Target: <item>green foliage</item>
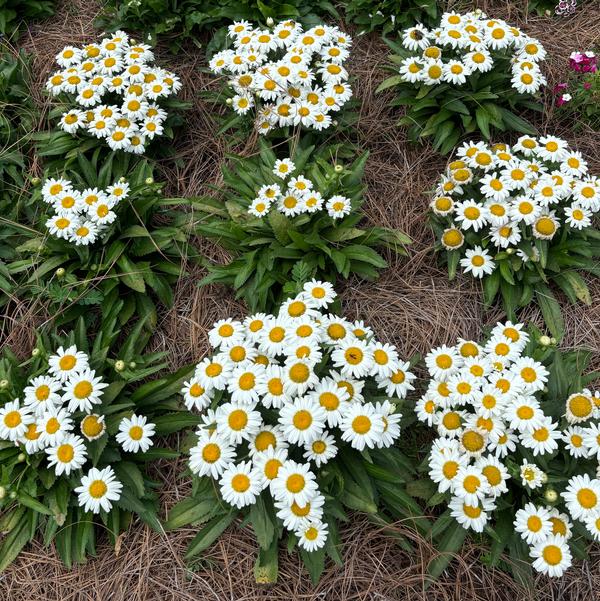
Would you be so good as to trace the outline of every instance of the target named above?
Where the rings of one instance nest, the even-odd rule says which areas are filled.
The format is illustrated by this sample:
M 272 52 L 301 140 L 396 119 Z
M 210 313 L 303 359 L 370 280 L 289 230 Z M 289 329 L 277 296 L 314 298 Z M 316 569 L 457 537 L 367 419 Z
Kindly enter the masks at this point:
M 410 26 L 416 23 L 434 24 L 438 16 L 438 9 L 436 0 L 349 0 L 344 3 L 345 18 L 347 22 L 355 24 L 364 32 L 370 32 L 376 30 L 381 30 L 384 36 L 394 31 L 399 26 Z
M 334 221 L 325 210 L 288 217 L 273 208 L 267 216 L 258 219 L 247 212 L 261 185 L 282 182 L 271 172 L 277 156 L 267 142 L 261 139 L 260 154 L 249 158 L 230 156 L 231 165 L 223 168 L 224 187 L 221 198 L 211 197 L 192 199 L 196 217 L 196 231 L 201 235 L 218 241 L 233 257 L 226 265 L 208 264 L 210 273 L 201 284 L 218 283 L 233 286 L 238 298 L 243 298 L 252 310 L 268 308 L 301 289 L 303 283 L 314 277 L 334 282 L 340 277 L 346 279 L 354 275 L 371 280 L 377 278 L 379 270 L 388 265 L 375 248 L 385 246 L 403 255 L 405 244 L 411 242 L 407 236 L 398 231 L 385 228 L 360 226 L 365 217 L 361 210 L 364 188 L 360 183 L 367 155 L 360 156 L 337 173 L 334 162 L 343 158 L 342 148 L 332 146 L 317 151 L 311 146 L 298 148 L 290 155 L 299 172 L 315 183 L 316 188 L 326 199 L 338 193 L 351 199 L 353 211 L 345 217 Z
M 377 92 L 392 88 L 397 92 L 390 105 L 406 107 L 405 115 L 398 120 L 398 125 L 407 127 L 409 139 L 414 143 L 430 138 L 435 149 L 444 154 L 451 152 L 461 139 L 472 134 L 477 134 L 488 140 L 498 132 L 514 131 L 531 134 L 535 133 L 533 126 L 516 113 L 525 110 L 542 111 L 543 105 L 533 99 L 532 94 L 520 94 L 511 86 L 511 52 L 494 53 L 494 68 L 486 73 L 474 73 L 467 77 L 466 83 L 460 86 L 442 82 L 433 86 L 422 83 L 414 84 L 404 81 L 397 71 L 401 61 L 415 54 L 396 42 L 385 40 L 393 52 L 390 60 L 397 66 L 390 69 L 396 74 L 383 81 Z
M 111 307 L 117 299 L 124 299 L 124 304 L 119 316 L 120 323 L 125 324 L 135 315 L 148 317 L 150 326 L 154 327 L 157 318 L 156 301 L 168 306 L 172 303 L 173 295 L 172 287 L 182 272 L 182 260 L 188 252 L 186 229 L 189 219 L 183 211 L 174 210 L 184 201 L 164 199 L 161 195 L 161 185 L 153 183 L 151 165 L 124 153 L 103 155 L 102 149 L 97 149 L 88 160 L 82 152 L 65 161 L 63 156 L 61 175 L 71 179 L 76 187 L 105 187 L 124 176 L 131 185 L 130 197 L 116 206 L 117 218 L 100 240 L 88 246 L 78 246 L 50 234 L 45 226 L 47 205 L 42 201 L 39 187 L 35 189 L 31 197 L 14 206 L 12 212 L 0 217 L 2 224 L 0 236 L 0 289 L 4 293 L 0 305 L 22 301 L 40 303 L 59 325 L 89 312 L 90 306 Z M 69 134 L 52 135 L 47 147 L 49 152 L 60 147 L 60 139 Z
M 244 19 L 255 22 L 264 22 L 268 17 L 275 20 L 300 19 L 307 23 L 315 23 L 319 21 L 319 16 L 328 15 L 335 18 L 339 16 L 333 4 L 327 0 L 317 0 L 313 2 L 305 0 L 278 0 L 266 2 L 259 0 L 224 0 L 220 2 L 213 0 L 139 0 L 133 1 L 109 0 L 105 6 L 105 10 L 98 20 L 98 26 L 113 31 L 121 28 L 143 32 L 145 39 L 154 42 L 158 35 L 172 35 L 172 49 L 177 50 L 183 41 L 189 38 L 199 45 L 202 33 L 228 24 L 232 21 Z
M 30 59 L 24 52 L 17 52 L 6 43 L 0 42 L 0 149 L 0 215 L 10 214 L 17 206 L 21 205 L 28 192 L 27 173 L 30 169 L 32 148 L 32 132 L 39 116 L 32 101 L 29 89 L 30 79 L 29 65 Z
M 35 19 L 42 19 L 50 16 L 54 14 L 55 6 L 55 0 L 0 0 L 0 35 L 4 36 L 16 34 L 21 25 Z
M 177 396 L 188 369 L 156 379 L 156 373 L 165 368 L 164 353 L 144 353 L 150 334 L 147 319 L 139 321 L 124 338 L 119 321 L 119 314 L 124 308 L 124 301 L 118 300 L 107 307 L 104 317 L 93 341 L 88 337 L 83 319 L 78 320 L 75 329 L 67 336 L 39 333 L 35 351 L 29 359 L 21 363 L 8 349 L 4 349 L 0 362 L 0 406 L 20 396 L 30 378 L 48 371 L 47 358 L 61 345 L 68 346 L 74 344 L 90 357 L 90 367 L 109 385 L 103 392 L 101 405 L 94 405 L 94 411 L 105 417 L 106 431 L 99 439 L 86 442 L 88 461 L 83 468 L 112 466 L 123 487 L 120 500 L 114 503 L 110 511 L 92 515 L 81 508 L 73 489 L 80 484 L 81 470 L 58 476 L 48 465 L 44 451 L 28 454 L 23 447 L 8 441 L 0 441 L 0 485 L 3 493 L 0 497 L 0 528 L 5 536 L 0 545 L 0 571 L 6 569 L 29 541 L 39 536 L 47 547 L 53 542 L 60 557 L 67 567 L 84 562 L 89 555 L 95 555 L 96 539 L 106 535 L 114 546 L 134 518 L 138 518 L 157 531 L 162 530 L 157 515 L 158 506 L 157 483 L 146 474 L 146 464 L 154 459 L 178 457 L 178 453 L 160 445 L 158 439 L 146 453 L 125 453 L 114 437 L 121 419 L 134 413 L 144 415 L 157 425 L 157 436 L 174 430 L 163 426 L 174 420 L 177 429 L 193 425 L 198 421 L 188 413 L 179 412 Z M 84 413 L 77 411 L 72 414 L 77 430 Z M 122 370 L 117 360 L 126 365 Z

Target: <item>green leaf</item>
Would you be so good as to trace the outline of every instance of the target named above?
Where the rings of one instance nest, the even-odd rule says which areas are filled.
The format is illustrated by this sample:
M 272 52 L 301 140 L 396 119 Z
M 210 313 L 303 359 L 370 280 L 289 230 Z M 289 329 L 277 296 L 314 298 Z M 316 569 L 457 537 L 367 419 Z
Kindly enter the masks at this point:
M 536 288 L 536 297 L 547 327 L 553 336 L 560 342 L 564 334 L 564 322 L 559 304 L 549 287 L 539 282 Z
M 125 285 L 134 290 L 141 293 L 145 293 L 146 289 L 143 276 L 139 267 L 129 260 L 129 258 L 125 255 L 121 255 L 117 261 L 117 264 L 123 272 L 119 276 Z
M 446 568 L 461 548 L 465 539 L 467 532 L 456 520 L 452 519 L 446 528 L 440 540 L 435 546 L 439 555 L 432 560 L 429 565 L 426 573 L 434 580 L 438 578 Z
M 206 494 L 201 497 L 195 496 L 185 499 L 173 507 L 169 512 L 168 518 L 163 524 L 164 530 L 174 530 L 190 524 L 200 523 L 206 520 L 214 510 L 218 500 L 214 494 Z
M 233 509 L 223 515 L 221 515 L 212 519 L 199 531 L 190 544 L 184 557 L 188 559 L 200 553 L 208 548 L 224 531 L 233 521 L 237 512 Z
M 256 537 L 261 549 L 265 550 L 271 548 L 276 532 L 276 517 L 273 508 L 273 502 L 271 498 L 266 499 L 264 494 L 261 494 L 250 508 L 249 519 L 251 523 Z

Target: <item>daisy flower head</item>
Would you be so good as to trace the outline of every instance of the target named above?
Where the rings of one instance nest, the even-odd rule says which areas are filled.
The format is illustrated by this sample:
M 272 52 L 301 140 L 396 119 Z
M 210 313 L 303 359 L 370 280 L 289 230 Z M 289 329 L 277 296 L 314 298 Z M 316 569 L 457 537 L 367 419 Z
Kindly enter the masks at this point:
M 49 372 L 57 379 L 63 383 L 75 374 L 88 369 L 88 357 L 83 351 L 79 351 L 74 344 L 66 348 L 60 346 L 54 354 L 50 356 L 48 360 L 49 366 Z
M 532 503 L 527 503 L 523 509 L 519 509 L 515 515 L 514 525 L 516 532 L 519 532 L 526 543 L 530 545 L 541 541 L 551 536 L 552 524 L 550 520 L 550 512 L 546 509 L 542 507 L 537 507 Z
M 219 479 L 225 470 L 235 459 L 235 450 L 228 440 L 215 432 L 211 433 L 204 429 L 199 435 L 196 445 L 190 449 L 190 468 L 193 473 L 199 476 L 209 475 L 212 479 Z
M 74 470 L 80 469 L 87 459 L 87 452 L 82 438 L 73 434 L 67 434 L 54 445 L 44 449 L 48 457 L 48 463 L 50 467 L 54 467 L 55 475 L 60 475 L 64 473 L 68 475 Z
M 5 404 L 0 410 L 0 439 L 4 440 L 15 441 L 23 437 L 28 430 L 28 426 L 36 421 L 29 407 L 22 407 L 18 398 Z
M 350 443 L 350 445 L 358 450 L 363 450 L 365 447 L 372 448 L 379 445 L 383 436 L 384 424 L 382 417 L 371 403 L 367 403 L 363 405 L 352 405 L 347 409 L 340 422 L 339 426 L 342 431 L 342 439 Z
M 86 475 L 82 477 L 80 485 L 73 490 L 78 494 L 79 507 L 84 507 L 84 511 L 90 511 L 95 514 L 99 513 L 101 509 L 106 512 L 111 510 L 113 502 L 120 500 L 122 489 L 122 484 L 117 479 L 112 467 L 108 466 L 103 469 L 91 468 Z
M 152 437 L 155 432 L 155 425 L 149 422 L 145 416 L 138 416 L 134 414 L 129 418 L 124 418 L 119 425 L 119 430 L 116 436 L 116 440 L 122 447 L 125 452 L 140 452 L 145 453 L 154 443 Z
M 103 389 L 107 387 L 107 383 L 103 382 L 101 376 L 96 376 L 96 371 L 87 368 L 71 376 L 63 386 L 64 393 L 63 400 L 68 403 L 68 409 L 72 412 L 77 410 L 89 412 L 95 404 L 101 403 L 101 398 L 103 394 Z

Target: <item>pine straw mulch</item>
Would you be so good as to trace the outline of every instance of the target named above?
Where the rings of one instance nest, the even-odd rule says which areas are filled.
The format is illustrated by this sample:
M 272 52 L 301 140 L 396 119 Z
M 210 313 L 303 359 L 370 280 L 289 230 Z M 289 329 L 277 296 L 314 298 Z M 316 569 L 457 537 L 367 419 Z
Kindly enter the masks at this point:
M 437 555 L 431 545 L 398 523 L 396 529 L 414 541 L 414 554 L 403 553 L 390 537 L 358 515 L 343 530 L 345 564 L 341 568 L 329 565 L 317 587 L 312 586 L 297 557 L 280 551 L 279 583 L 266 587 L 255 584 L 252 571 L 257 549 L 250 531 L 231 527 L 192 570 L 181 560 L 194 529 L 159 535 L 136 524 L 121 539 L 117 552 L 99 542 L 98 557 L 70 571 L 62 566 L 54 551 L 32 544 L 0 578 L 0 598 L 12 601 L 68 601 L 72 600 L 157 601 L 196 599 L 235 600 L 418 600 L 505 601 L 522 599 L 580 601 L 600 599 L 600 553 L 593 550 L 591 560 L 580 564 L 559 580 L 538 577 L 535 592 L 528 593 L 503 572 L 489 569 L 480 560 L 484 550 L 469 542 L 441 578 L 425 590 L 427 564 Z M 454 341 L 458 336 L 479 338 L 483 326 L 504 317 L 500 309 L 484 312 L 478 287 L 466 277 L 450 284 L 432 253 L 433 237 L 424 220 L 429 191 L 447 161 L 426 146 L 409 146 L 403 130 L 394 126 L 399 115 L 387 106 L 391 95 L 373 93 L 385 75 L 387 49 L 377 36 L 358 36 L 355 43 L 351 68 L 361 106 L 356 135 L 360 149 L 371 152 L 366 171 L 368 221 L 400 229 L 413 238 L 409 258 L 388 255 L 389 267 L 377 282 L 350 281 L 339 288 L 347 317 L 366 319 L 381 338 L 397 345 L 403 357 L 426 352 L 433 346 Z M 172 195 L 191 196 L 207 192 L 207 184 L 218 184 L 226 141 L 216 136 L 211 107 L 197 98 L 199 92 L 211 88 L 211 77 L 198 70 L 206 64 L 202 51 L 192 46 L 174 57 L 163 52 L 160 59 L 183 77 L 183 97 L 194 105 L 185 116 L 186 128 L 176 137 L 175 150 L 180 162 L 164 161 L 159 167 Z M 161 315 L 153 346 L 169 351 L 173 368 L 198 360 L 207 352 L 207 330 L 218 316 L 243 314 L 243 307 L 226 288 L 212 286 L 200 289 L 196 285 L 204 270 L 196 268 L 178 283 L 174 307 Z M 574 49 L 585 49 L 600 40 L 600 10 L 595 2 L 587 2 L 569 19 L 539 18 L 524 13 L 525 0 L 512 2 L 495 0 L 477 4 L 489 14 L 504 18 L 540 38 L 549 52 L 550 87 L 565 74 L 568 55 Z M 40 85 L 54 67 L 52 58 L 66 43 L 77 44 L 96 37 L 91 23 L 99 7 L 94 2 L 64 1 L 55 17 L 32 27 L 23 38 L 23 47 L 34 56 L 33 71 Z M 594 304 L 571 306 L 562 298 L 566 325 L 565 348 L 586 347 L 594 352 L 594 366 L 600 366 L 600 282 L 589 280 Z M 600 174 L 600 149 L 593 131 L 577 131 L 556 121 L 551 108 L 535 122 L 542 131 L 562 136 L 586 155 L 594 172 Z M 11 317 L 11 346 L 25 355 L 30 351 L 36 319 L 28 319 L 32 308 L 21 307 Z M 160 464 L 155 473 L 163 484 L 163 500 L 167 508 L 185 496 L 189 483 L 178 478 L 182 465 Z M 216 262 L 225 259 L 224 252 L 206 241 L 198 240 L 199 249 Z M 543 326 L 538 309 L 525 310 L 522 318 Z M 45 112 L 50 103 L 41 91 L 33 98 Z

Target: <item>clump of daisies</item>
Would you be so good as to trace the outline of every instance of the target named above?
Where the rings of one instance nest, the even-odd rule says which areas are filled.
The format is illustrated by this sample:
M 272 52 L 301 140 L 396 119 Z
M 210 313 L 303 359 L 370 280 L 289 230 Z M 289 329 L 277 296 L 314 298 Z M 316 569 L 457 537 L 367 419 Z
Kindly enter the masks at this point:
M 252 215 L 261 218 L 267 215 L 274 205 L 281 214 L 291 217 L 304 213 L 312 214 L 325 209 L 331 219 L 340 219 L 348 215 L 352 209 L 351 199 L 338 194 L 334 195 L 327 199 L 319 192 L 313 181 L 299 173 L 291 177 L 297 169 L 291 158 L 277 159 L 271 172 L 277 177 L 281 179 L 283 183 L 264 184 L 258 191 L 257 197 L 253 199 L 247 211 Z
M 215 323 L 208 336 L 215 353 L 198 363 L 192 379 L 185 383 L 182 392 L 187 408 L 202 412 L 202 423 L 197 432 L 198 442 L 190 451 L 190 470 L 199 476 L 213 479 L 223 500 L 234 508 L 250 510 L 256 503 L 267 499 L 278 524 L 294 535 L 300 548 L 310 552 L 323 548 L 339 508 L 330 512 L 329 497 L 340 494 L 326 474 L 338 473 L 337 461 L 360 463 L 362 451 L 368 452 L 377 465 L 376 450 L 391 447 L 400 435 L 400 415 L 395 406 L 413 387 L 409 364 L 401 360 L 394 346 L 377 341 L 371 329 L 361 321 L 353 323 L 327 311 L 337 295 L 329 283 L 314 280 L 305 284 L 302 292 L 282 303 L 276 314 L 256 313 L 242 320 L 224 319 Z
M 297 21 L 283 21 L 267 29 L 258 28 L 246 21 L 238 21 L 229 26 L 228 35 L 233 43 L 233 48 L 216 53 L 209 62 L 210 69 L 216 74 L 225 74 L 228 78 L 228 84 L 234 94 L 228 101 L 237 114 L 244 115 L 255 108 L 257 115 L 256 127 L 260 133 L 265 134 L 277 127 L 301 125 L 310 129 L 321 130 L 329 128 L 333 122 L 333 117 L 353 95 L 348 82 L 348 73 L 344 65 L 349 53 L 351 38 L 336 27 L 325 25 L 318 25 L 306 30 Z
M 390 44 L 396 53 L 394 59 L 396 74 L 381 85 L 380 89 L 399 85 L 401 91 L 396 104 L 407 105 L 407 114 L 399 123 L 409 126 L 410 139 L 432 136 L 435 148 L 448 153 L 463 134 L 479 130 L 484 137 L 489 138 L 491 126 L 503 131 L 515 130 L 531 134 L 531 125 L 511 112 L 521 104 L 525 108 L 539 108 L 531 100 L 547 82 L 539 66 L 547 54 L 540 42 L 500 19 L 489 18 L 478 10 L 464 14 L 449 12 L 443 14 L 438 27 L 429 29 L 420 24 L 402 31 L 400 44 Z
M 591 537 L 599 539 L 600 533 L 600 481 L 590 477 L 583 465 L 569 459 L 568 453 L 578 460 L 592 456 L 597 465 L 598 449 L 598 426 L 583 428 L 577 423 L 599 415 L 600 398 L 587 391 L 569 396 L 566 407 L 548 391 L 554 362 L 533 359 L 535 345 L 521 323 L 497 323 L 485 343 L 460 339 L 455 346 L 444 345 L 433 350 L 425 357 L 430 379 L 427 391 L 416 404 L 417 418 L 438 432 L 428 459 L 430 477 L 437 485 L 439 493 L 446 494 L 451 514 L 463 528 L 479 533 L 495 524 L 512 506 L 515 510 L 508 533 L 500 534 L 503 544 L 510 548 L 512 531 L 525 543 L 535 570 L 552 576 L 560 576 L 571 565 L 572 555 L 569 545 L 573 527 L 572 520 L 584 520 Z M 540 338 L 544 345 L 541 358 L 552 359 L 547 340 Z M 574 382 L 579 377 L 574 364 L 571 372 L 567 373 Z M 559 495 L 554 486 L 564 488 Z M 588 470 L 595 476 L 595 465 Z
M 58 477 L 64 476 L 84 511 L 93 513 L 108 512 L 121 497 L 123 486 L 111 465 L 97 466 L 99 440 L 103 438 L 102 449 L 110 436 L 116 441 L 113 459 L 120 459 L 119 453 L 145 453 L 153 444 L 154 426 L 145 416 L 130 414 L 114 421 L 114 413 L 105 409 L 104 399 L 109 383 L 90 364 L 90 356 L 74 345 L 60 347 L 47 360 L 47 370 L 28 379 L 19 397 L 4 403 L 0 409 L 0 441 L 7 441 L 23 449 L 27 463 L 38 461 L 38 469 L 44 467 Z M 109 421 L 113 428 L 109 432 Z
M 492 279 L 492 283 L 483 285 L 494 293 L 485 300 L 491 302 L 499 288 L 504 293 L 506 285 L 510 285 L 517 299 L 523 298 L 527 303 L 540 283 L 540 271 L 549 280 L 554 280 L 570 299 L 583 298 L 581 292 L 574 293 L 572 286 L 581 279 L 574 270 L 591 268 L 589 258 L 594 252 L 594 244 L 587 242 L 587 234 L 596 235 L 591 229 L 594 215 L 600 210 L 600 179 L 590 174 L 587 162 L 580 152 L 570 148 L 565 140 L 552 136 L 532 137 L 527 135 L 519 138 L 513 146 L 502 144 L 489 145 L 483 142 L 463 144 L 439 181 L 431 205 L 433 225 L 441 246 L 447 251 L 451 278 L 458 264 L 475 278 Z M 565 271 L 571 272 L 568 277 L 562 277 Z
M 51 234 L 57 238 L 66 240 L 78 246 L 93 244 L 115 220 L 117 216 L 114 210 L 119 202 L 125 200 L 129 194 L 130 186 L 123 178 L 103 190 L 96 188 L 87 188 L 80 191 L 75 189 L 72 181 L 64 178 L 49 178 L 44 183 L 42 189 L 42 199 L 47 203 L 54 213 L 46 222 L 46 226 Z
M 159 105 L 162 100 L 177 93 L 181 87 L 181 82 L 175 73 L 153 65 L 154 55 L 150 46 L 135 42 L 124 32 L 118 31 L 96 43 L 91 43 L 81 47 L 66 46 L 55 58 L 61 69 L 53 74 L 46 83 L 46 88 L 53 96 L 66 95 L 76 106 L 62 115 L 59 126 L 68 133 L 86 132 L 93 137 L 104 140 L 111 149 L 139 154 L 144 152 L 147 143 L 163 134 L 167 112 Z

